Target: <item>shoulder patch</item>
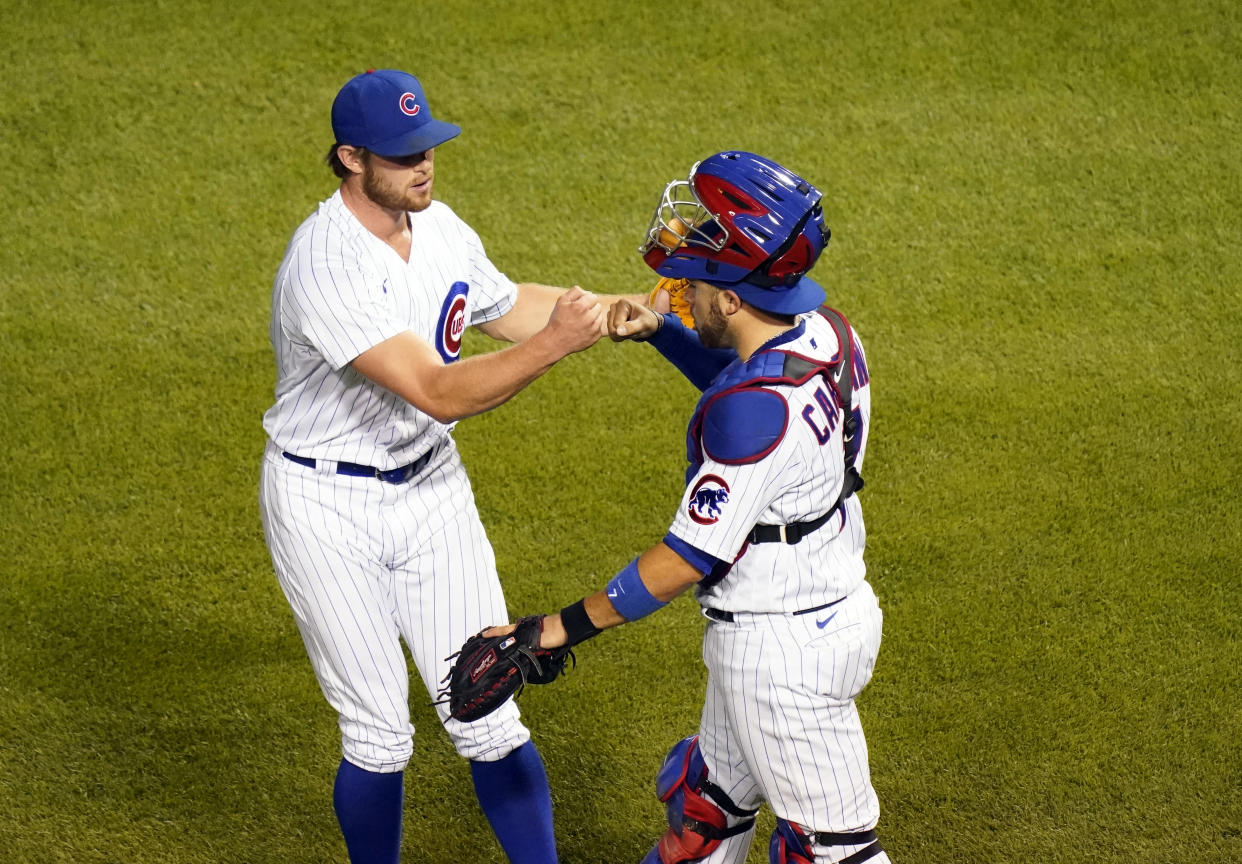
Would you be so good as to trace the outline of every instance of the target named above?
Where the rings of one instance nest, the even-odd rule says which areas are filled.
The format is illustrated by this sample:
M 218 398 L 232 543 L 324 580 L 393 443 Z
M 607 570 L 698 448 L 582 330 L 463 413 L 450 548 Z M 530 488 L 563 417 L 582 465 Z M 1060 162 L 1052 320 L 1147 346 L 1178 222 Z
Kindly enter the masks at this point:
M 715 398 L 704 407 L 701 433 L 704 452 L 713 460 L 725 464 L 744 464 L 759 461 L 772 452 L 783 437 L 788 423 L 788 405 L 783 395 L 757 386 L 724 392 Z

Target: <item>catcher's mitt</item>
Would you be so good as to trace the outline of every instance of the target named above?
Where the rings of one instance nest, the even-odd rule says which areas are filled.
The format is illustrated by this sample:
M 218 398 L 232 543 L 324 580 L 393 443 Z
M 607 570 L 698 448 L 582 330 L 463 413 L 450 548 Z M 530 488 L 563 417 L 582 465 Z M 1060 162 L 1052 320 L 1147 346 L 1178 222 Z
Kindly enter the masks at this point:
M 542 615 L 520 618 L 513 631 L 505 635 L 488 637 L 482 632 L 471 637 L 453 657 L 458 658 L 441 682 L 445 686 L 439 691 L 437 705 L 448 702 L 450 715 L 456 720 L 470 722 L 488 715 L 528 684 L 549 684 L 564 672 L 567 658 L 577 663 L 570 648 L 540 649 L 539 643 L 543 625 Z
M 659 307 L 659 295 L 662 290 L 667 294 L 669 310 L 677 316 L 687 328 L 693 328 L 694 320 L 690 304 L 686 296 L 686 291 L 689 286 L 688 280 L 682 278 L 660 277 L 649 296 L 647 305 L 657 311 L 662 311 Z

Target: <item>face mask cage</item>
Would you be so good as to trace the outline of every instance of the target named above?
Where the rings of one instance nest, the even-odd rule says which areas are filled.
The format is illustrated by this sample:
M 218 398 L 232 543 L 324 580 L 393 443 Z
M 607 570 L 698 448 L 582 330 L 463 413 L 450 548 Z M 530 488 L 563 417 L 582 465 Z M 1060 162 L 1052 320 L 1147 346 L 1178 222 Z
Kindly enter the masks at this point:
M 667 185 L 646 232 L 645 240 L 639 251 L 644 255 L 657 246 L 670 254 L 683 245 L 699 246 L 718 253 L 728 244 L 729 232 L 713 220 L 709 211 L 701 204 L 687 180 L 674 180 Z

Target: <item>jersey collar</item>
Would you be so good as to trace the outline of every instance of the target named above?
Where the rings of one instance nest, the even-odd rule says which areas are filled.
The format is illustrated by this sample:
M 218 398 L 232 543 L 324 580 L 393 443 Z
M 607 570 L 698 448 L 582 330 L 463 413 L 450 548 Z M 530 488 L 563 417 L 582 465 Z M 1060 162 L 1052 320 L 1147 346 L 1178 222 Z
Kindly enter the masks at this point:
M 761 345 L 755 352 L 757 354 L 764 351 L 771 350 L 779 346 L 799 339 L 805 332 L 806 327 L 805 323 L 805 319 L 800 318 L 795 326 L 775 336 L 771 339 Z

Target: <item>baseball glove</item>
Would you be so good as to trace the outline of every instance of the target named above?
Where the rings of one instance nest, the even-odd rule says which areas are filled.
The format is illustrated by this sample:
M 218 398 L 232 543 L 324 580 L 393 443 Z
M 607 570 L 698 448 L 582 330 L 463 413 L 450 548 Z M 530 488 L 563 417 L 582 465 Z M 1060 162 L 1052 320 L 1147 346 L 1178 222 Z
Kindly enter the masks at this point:
M 549 684 L 564 672 L 567 658 L 577 663 L 570 648 L 544 649 L 538 647 L 543 626 L 543 615 L 520 618 L 511 634 L 490 637 L 481 632 L 467 639 L 460 651 L 446 659 L 458 658 L 441 682 L 444 686 L 437 694 L 437 705 L 448 702 L 450 715 L 461 722 L 472 722 L 490 714 L 511 697 L 520 692 L 526 684 Z
M 693 328 L 694 324 L 693 313 L 685 292 L 689 286 L 688 280 L 682 278 L 660 277 L 648 298 L 648 306 L 657 311 L 661 311 L 658 305 L 660 292 L 664 291 L 668 297 L 669 311 L 677 315 L 684 325 L 689 328 Z

